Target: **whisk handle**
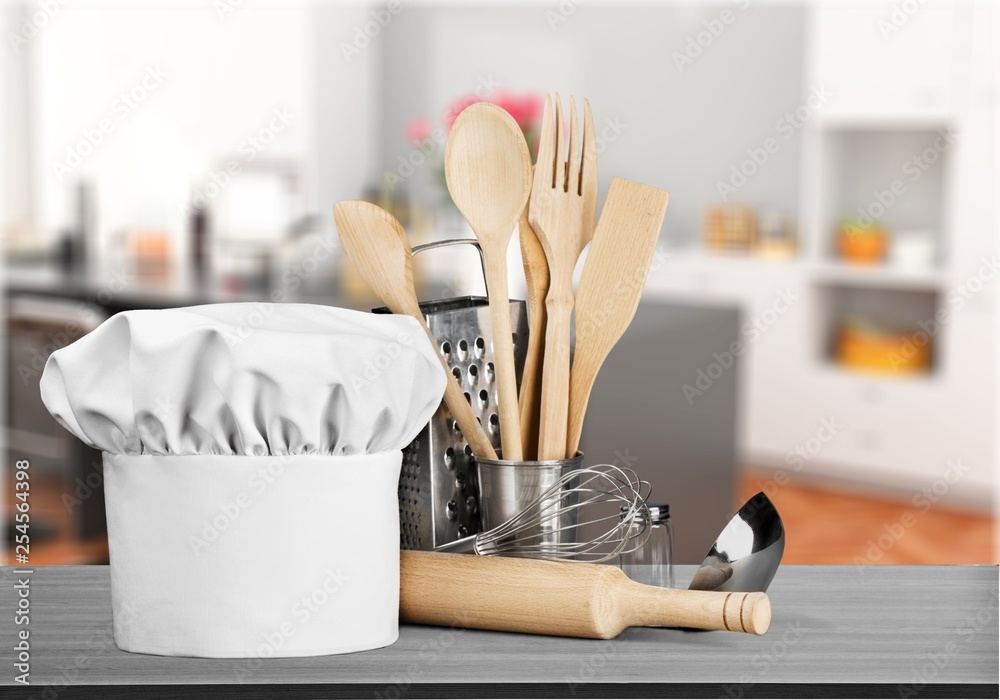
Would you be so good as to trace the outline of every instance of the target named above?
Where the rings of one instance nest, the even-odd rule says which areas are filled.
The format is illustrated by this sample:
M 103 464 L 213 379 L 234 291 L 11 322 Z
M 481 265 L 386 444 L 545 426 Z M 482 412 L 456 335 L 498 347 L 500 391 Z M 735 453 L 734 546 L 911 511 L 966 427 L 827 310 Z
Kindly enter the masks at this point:
M 453 553 L 460 554 L 477 554 L 476 543 L 477 536 L 474 535 L 461 538 L 437 547 L 432 551 L 439 552 Z

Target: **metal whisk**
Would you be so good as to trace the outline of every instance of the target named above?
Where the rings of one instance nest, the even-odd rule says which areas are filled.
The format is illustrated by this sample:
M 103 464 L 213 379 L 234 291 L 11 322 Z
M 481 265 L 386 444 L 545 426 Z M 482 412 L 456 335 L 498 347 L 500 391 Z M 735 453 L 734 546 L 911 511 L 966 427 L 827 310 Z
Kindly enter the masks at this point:
M 649 513 L 645 503 L 651 487 L 631 470 L 605 464 L 577 469 L 567 472 L 507 521 L 487 531 L 438 547 L 436 551 L 473 553 L 481 555 L 498 555 L 541 559 L 586 561 L 593 563 L 606 561 L 642 546 L 649 533 Z M 578 529 L 607 523 L 600 535 L 585 541 L 577 541 Z

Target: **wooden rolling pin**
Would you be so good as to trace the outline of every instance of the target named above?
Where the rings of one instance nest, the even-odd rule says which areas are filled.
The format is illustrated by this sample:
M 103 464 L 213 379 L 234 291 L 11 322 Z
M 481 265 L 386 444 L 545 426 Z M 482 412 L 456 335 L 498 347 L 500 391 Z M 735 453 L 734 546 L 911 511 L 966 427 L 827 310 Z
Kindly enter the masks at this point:
M 682 627 L 764 634 L 771 623 L 770 601 L 765 593 L 735 593 L 658 588 L 633 582 L 616 566 L 414 551 L 401 551 L 400 617 L 403 622 L 558 636 L 610 639 L 632 626 Z

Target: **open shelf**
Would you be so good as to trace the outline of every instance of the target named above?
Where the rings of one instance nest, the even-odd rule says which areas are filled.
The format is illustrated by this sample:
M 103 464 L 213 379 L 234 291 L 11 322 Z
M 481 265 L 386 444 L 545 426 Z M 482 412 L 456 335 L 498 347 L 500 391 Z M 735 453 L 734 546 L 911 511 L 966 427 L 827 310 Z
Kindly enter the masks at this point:
M 901 241 L 920 239 L 930 241 L 931 254 L 925 265 L 913 266 L 915 277 L 899 276 L 903 281 L 919 279 L 923 273 L 940 268 L 944 259 L 945 217 L 944 185 L 954 137 L 941 125 L 929 123 L 907 128 L 851 127 L 827 128 L 820 131 L 820 200 L 816 221 L 819 237 L 819 255 L 824 262 L 841 263 L 837 245 L 837 236 L 841 221 L 847 218 L 859 218 L 863 221 L 872 220 L 889 230 L 888 265 L 892 265 L 893 257 L 902 252 Z
M 949 127 L 951 119 L 946 109 L 937 114 L 918 113 L 904 113 L 888 115 L 874 114 L 849 114 L 816 112 L 816 124 L 819 128 L 830 131 L 865 131 L 874 132 L 909 131 L 927 131 L 936 132 Z
M 880 264 L 863 266 L 836 261 L 818 263 L 810 266 L 809 270 L 814 280 L 820 283 L 849 285 L 879 289 L 894 289 L 924 291 L 938 291 L 944 286 L 944 274 L 940 269 L 917 270 Z
M 816 354 L 822 365 L 871 378 L 912 379 L 926 379 L 934 373 L 939 365 L 936 355 L 937 338 L 921 329 L 938 328 L 933 322 L 942 294 L 936 289 L 904 289 L 857 285 L 840 282 L 822 283 L 816 285 Z M 876 370 L 845 363 L 842 335 L 846 326 L 866 329 L 860 335 L 867 338 L 892 334 L 916 334 L 915 342 L 890 353 L 891 366 Z M 925 369 L 914 371 L 907 364 L 913 353 L 926 353 L 928 357 Z

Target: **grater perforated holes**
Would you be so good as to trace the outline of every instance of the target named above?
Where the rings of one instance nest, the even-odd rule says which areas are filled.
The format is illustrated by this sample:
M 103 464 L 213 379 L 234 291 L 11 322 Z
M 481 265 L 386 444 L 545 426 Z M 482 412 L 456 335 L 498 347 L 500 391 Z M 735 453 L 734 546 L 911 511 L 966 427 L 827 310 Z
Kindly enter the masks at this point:
M 481 530 L 481 515 L 477 501 L 477 475 L 472 451 L 449 411 L 442 405 L 429 424 L 405 453 L 399 484 L 400 524 L 400 545 L 407 549 L 426 549 Z M 496 382 L 495 367 L 492 362 L 488 306 L 483 299 L 468 307 L 448 304 L 445 310 L 434 308 L 432 303 L 421 306 L 447 367 L 471 403 L 472 412 L 478 423 L 486 430 L 490 442 L 496 449 L 500 447 L 499 420 L 490 425 L 490 415 L 497 412 L 497 400 L 493 387 Z M 527 317 L 524 302 L 511 302 L 518 314 L 512 318 L 512 335 L 523 341 L 528 338 Z M 517 343 L 515 361 L 519 366 L 523 361 L 524 343 Z M 448 503 L 453 509 L 449 518 Z

